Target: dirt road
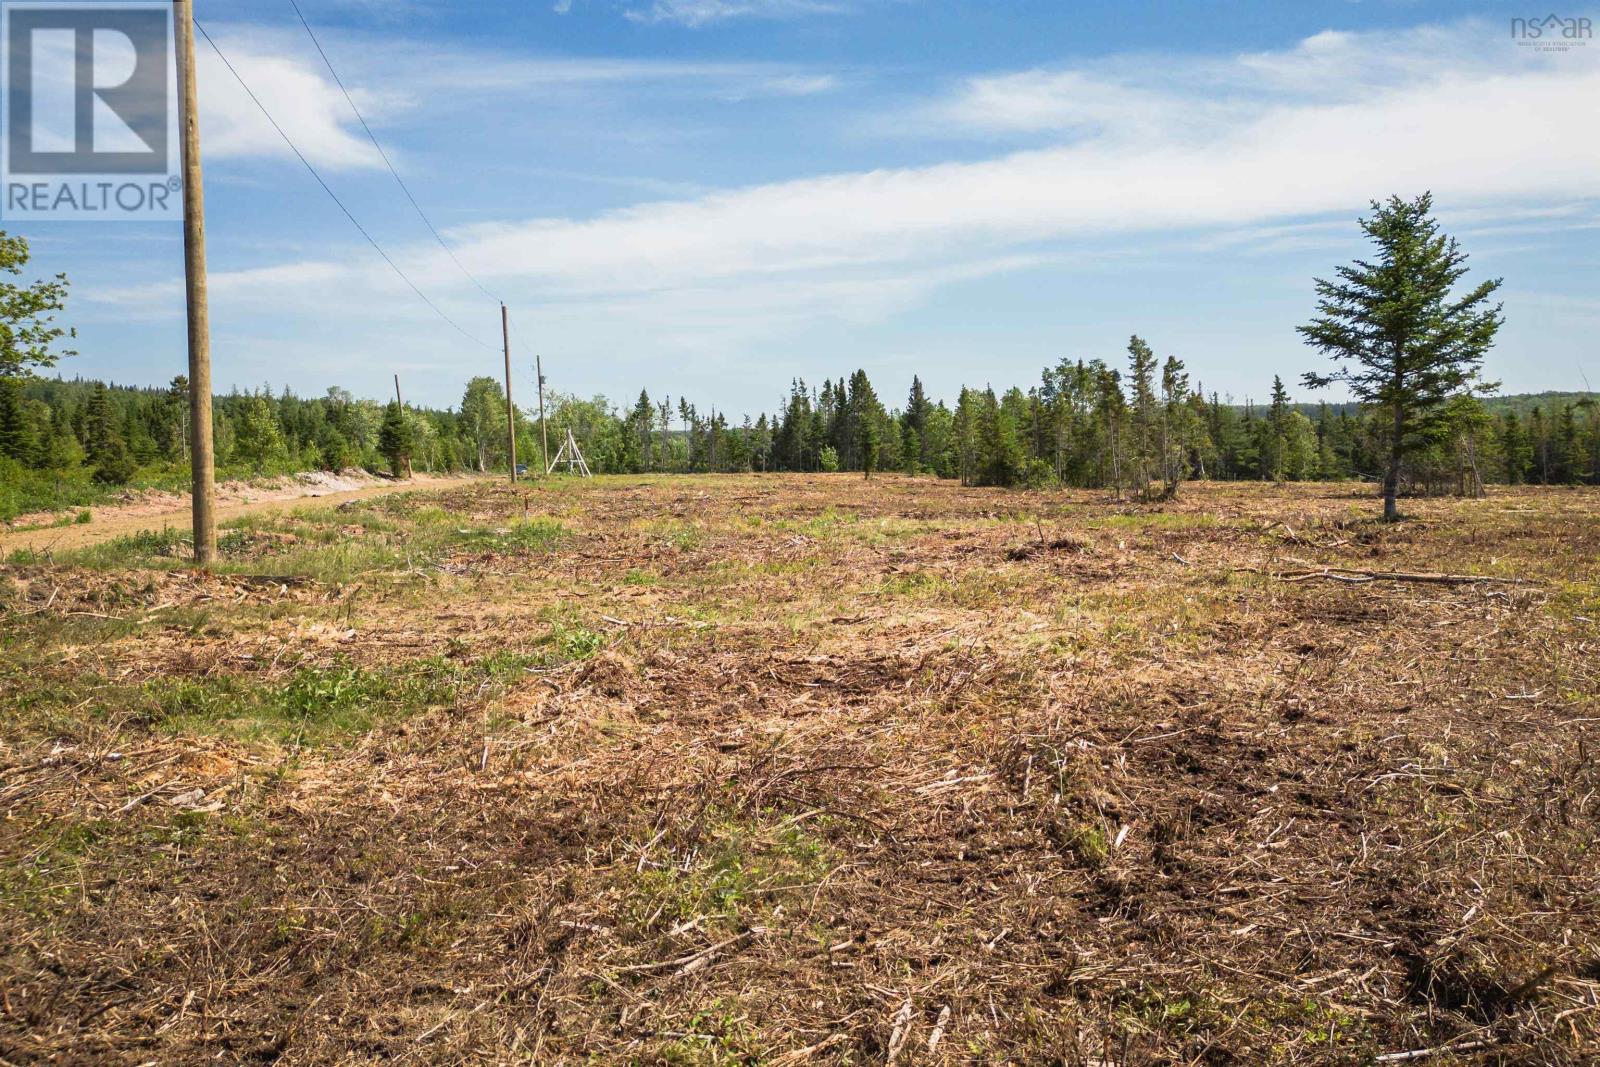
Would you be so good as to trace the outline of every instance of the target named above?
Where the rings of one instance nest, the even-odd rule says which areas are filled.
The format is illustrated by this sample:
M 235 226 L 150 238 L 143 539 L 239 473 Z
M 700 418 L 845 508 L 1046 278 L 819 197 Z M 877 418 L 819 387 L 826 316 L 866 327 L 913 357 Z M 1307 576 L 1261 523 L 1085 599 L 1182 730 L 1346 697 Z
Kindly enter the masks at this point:
M 155 505 L 149 502 L 93 508 L 90 523 L 9 532 L 0 528 L 0 557 L 21 549 L 58 550 L 82 547 L 143 531 L 174 527 L 188 529 L 190 522 L 188 495 L 176 495 Z M 324 491 L 305 486 L 301 491 L 283 490 L 232 500 L 224 499 L 216 508 L 219 522 L 247 514 L 283 512 L 313 501 L 319 505 L 336 504 L 390 493 L 475 480 L 471 478 L 419 475 L 406 482 L 386 482 L 343 491 Z

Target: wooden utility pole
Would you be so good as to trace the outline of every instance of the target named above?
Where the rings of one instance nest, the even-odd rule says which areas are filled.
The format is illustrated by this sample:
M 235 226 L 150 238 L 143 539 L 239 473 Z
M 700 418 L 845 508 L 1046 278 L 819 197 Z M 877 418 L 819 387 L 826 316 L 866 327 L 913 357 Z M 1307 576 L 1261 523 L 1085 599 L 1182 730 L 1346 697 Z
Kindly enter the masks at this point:
M 512 396 L 511 361 L 509 350 L 509 320 L 506 305 L 501 303 L 506 401 L 506 409 L 510 481 L 514 484 L 517 480 L 516 444 L 514 406 Z
M 215 487 L 208 301 L 206 270 L 204 212 L 194 47 L 194 26 L 191 0 L 174 0 L 173 10 L 176 53 L 183 194 L 190 421 L 191 428 L 192 518 L 195 563 L 203 567 L 216 561 Z
M 549 473 L 550 465 L 548 451 L 548 439 L 545 419 L 544 396 L 544 385 L 545 381 L 542 371 L 542 358 L 536 353 L 536 375 L 538 391 L 539 414 L 541 437 L 541 467 L 544 473 Z
M 401 394 L 400 383 L 397 372 L 394 377 L 396 401 L 399 411 L 401 420 L 404 421 L 405 417 L 403 398 Z M 414 474 L 411 456 L 406 456 L 406 475 L 407 479 L 411 478 Z

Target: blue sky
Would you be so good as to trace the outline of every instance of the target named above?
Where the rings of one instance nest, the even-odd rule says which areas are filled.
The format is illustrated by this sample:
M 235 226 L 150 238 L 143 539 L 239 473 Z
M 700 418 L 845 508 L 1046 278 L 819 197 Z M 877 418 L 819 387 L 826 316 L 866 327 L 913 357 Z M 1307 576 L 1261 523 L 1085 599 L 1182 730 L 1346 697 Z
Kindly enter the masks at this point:
M 1517 47 L 1507 25 L 1521 5 L 1416 0 L 1067 3 L 1063 0 L 545 0 L 451 4 L 426 0 L 300 0 L 375 131 L 458 258 L 512 308 L 518 399 L 530 397 L 532 352 L 543 354 L 552 387 L 628 401 L 641 386 L 737 413 L 774 409 L 792 376 L 816 382 L 863 366 L 892 404 L 917 373 L 943 397 L 966 385 L 1029 383 L 1059 357 L 1122 359 L 1129 333 L 1185 360 L 1204 387 L 1244 400 L 1319 363 L 1293 333 L 1312 311 L 1311 279 L 1363 252 L 1354 221 L 1371 198 L 1434 190 L 1440 216 L 1471 253 L 1475 276 L 1504 276 L 1508 324 L 1486 370 L 1512 392 L 1600 382 L 1594 338 L 1600 325 L 1600 143 L 1592 129 L 1600 89 L 1600 41 L 1559 54 Z M 293 158 L 203 44 L 199 54 L 217 384 L 320 392 L 330 384 L 381 397 L 397 370 L 415 401 L 454 404 L 467 376 L 499 373 L 500 353 L 457 335 L 396 279 Z M 498 310 L 431 240 L 361 131 L 285 0 L 198 0 L 199 15 L 258 94 L 358 216 L 437 304 L 487 346 L 498 346 Z M 31 239 L 38 271 L 69 273 L 79 352 L 61 372 L 159 384 L 184 371 L 181 234 L 175 223 L 36 223 L 14 228 Z

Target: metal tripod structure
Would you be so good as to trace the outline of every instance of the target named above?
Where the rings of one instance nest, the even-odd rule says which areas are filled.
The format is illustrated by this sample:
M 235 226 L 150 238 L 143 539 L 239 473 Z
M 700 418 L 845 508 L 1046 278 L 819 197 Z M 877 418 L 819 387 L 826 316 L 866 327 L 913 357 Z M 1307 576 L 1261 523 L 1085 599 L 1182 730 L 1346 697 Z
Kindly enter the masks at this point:
M 575 471 L 588 479 L 592 474 L 569 426 L 566 430 L 565 438 L 556 455 L 552 458 L 546 471 L 547 475 L 553 472 L 556 467 L 564 461 L 567 465 L 569 475 Z

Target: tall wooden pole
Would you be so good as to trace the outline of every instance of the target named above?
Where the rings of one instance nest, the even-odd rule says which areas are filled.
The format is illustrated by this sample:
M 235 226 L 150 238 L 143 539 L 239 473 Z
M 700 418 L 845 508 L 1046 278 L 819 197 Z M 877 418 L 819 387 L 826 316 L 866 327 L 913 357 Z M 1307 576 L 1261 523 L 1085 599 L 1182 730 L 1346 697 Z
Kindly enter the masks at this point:
M 401 394 L 400 383 L 397 372 L 394 376 L 396 402 L 400 412 L 401 419 L 404 420 L 405 416 L 403 399 Z M 413 475 L 412 461 L 409 455 L 406 458 L 406 476 L 409 480 Z
M 541 438 L 541 468 L 544 473 L 548 473 L 549 469 L 548 446 L 548 439 L 545 419 L 544 396 L 544 385 L 545 381 L 542 371 L 542 358 L 536 353 L 536 375 L 538 390 L 539 414 Z
M 176 52 L 183 194 L 190 421 L 191 428 L 192 516 L 195 563 L 203 567 L 216 561 L 215 488 L 208 299 L 205 247 L 204 209 L 195 67 L 192 0 L 174 0 L 173 11 Z
M 511 361 L 509 349 L 509 323 L 506 305 L 501 303 L 502 323 L 508 445 L 510 480 L 514 485 L 517 479 L 516 444 L 514 406 L 512 396 Z

